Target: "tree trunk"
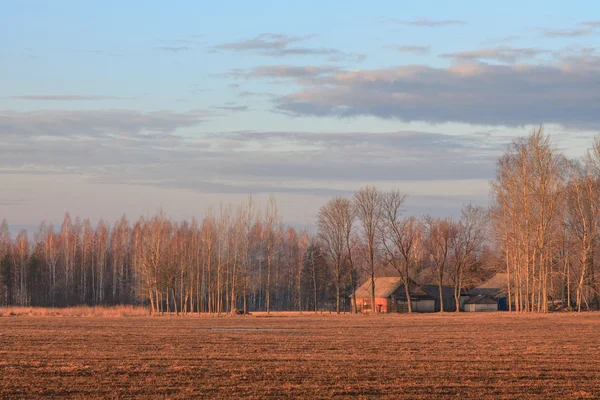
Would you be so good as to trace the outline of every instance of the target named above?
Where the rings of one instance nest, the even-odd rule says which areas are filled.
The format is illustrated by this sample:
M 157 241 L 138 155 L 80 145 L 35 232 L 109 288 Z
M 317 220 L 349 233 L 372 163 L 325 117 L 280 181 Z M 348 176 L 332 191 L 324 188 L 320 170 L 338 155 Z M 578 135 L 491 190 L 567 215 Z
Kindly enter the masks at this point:
M 443 290 L 442 278 L 440 275 L 439 287 L 440 305 L 440 312 L 444 312 L 443 292 Z
M 270 312 L 270 301 L 271 281 L 271 256 L 269 253 L 267 256 L 267 276 L 266 297 L 266 311 L 268 315 Z M 270 249 L 269 252 L 270 254 Z
M 405 278 L 404 281 L 404 285 L 406 297 L 407 301 L 408 313 L 412 313 L 412 304 L 410 294 L 408 278 Z

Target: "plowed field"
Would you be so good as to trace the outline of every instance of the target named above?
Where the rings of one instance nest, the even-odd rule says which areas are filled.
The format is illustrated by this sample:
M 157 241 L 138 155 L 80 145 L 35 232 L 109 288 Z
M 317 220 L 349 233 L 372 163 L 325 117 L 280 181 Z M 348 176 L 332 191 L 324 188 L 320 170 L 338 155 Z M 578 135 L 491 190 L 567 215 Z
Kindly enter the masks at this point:
M 139 317 L 0 317 L 0 398 L 62 397 L 88 399 L 93 398 L 374 398 L 600 398 L 600 314 L 511 315 L 504 313 L 445 315 L 299 315 L 275 313 L 268 317 L 259 315 L 215 318 Z

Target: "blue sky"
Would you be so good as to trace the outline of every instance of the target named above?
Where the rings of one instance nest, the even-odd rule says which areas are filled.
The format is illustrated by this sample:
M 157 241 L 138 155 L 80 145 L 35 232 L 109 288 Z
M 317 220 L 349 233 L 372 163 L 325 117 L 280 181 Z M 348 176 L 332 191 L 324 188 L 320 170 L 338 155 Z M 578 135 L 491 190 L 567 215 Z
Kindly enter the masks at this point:
M 574 157 L 584 153 L 600 126 L 600 3 L 589 1 L 474 2 L 320 1 L 287 2 L 275 1 L 230 2 L 162 1 L 23 1 L 0 4 L 0 153 L 0 215 L 16 226 L 33 226 L 43 219 L 57 224 L 66 210 L 83 217 L 115 219 L 125 212 L 132 219 L 161 208 L 177 219 L 203 216 L 206 206 L 238 202 L 250 193 L 260 202 L 275 193 L 285 220 L 296 225 L 310 225 L 320 204 L 334 194 L 346 195 L 366 183 L 408 192 L 407 212 L 414 214 L 457 215 L 462 204 L 469 201 L 485 204 L 496 158 L 513 138 L 529 133 L 533 124 L 543 122 L 558 147 Z

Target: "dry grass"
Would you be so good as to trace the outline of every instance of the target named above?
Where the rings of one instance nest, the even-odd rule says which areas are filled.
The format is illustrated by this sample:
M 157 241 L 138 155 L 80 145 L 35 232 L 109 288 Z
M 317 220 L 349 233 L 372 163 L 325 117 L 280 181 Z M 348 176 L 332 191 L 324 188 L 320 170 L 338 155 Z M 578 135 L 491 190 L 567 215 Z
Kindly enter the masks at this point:
M 346 398 L 600 398 L 600 314 L 511 315 L 503 313 L 482 314 L 342 316 L 272 313 L 269 318 L 259 315 L 223 318 L 73 318 L 3 318 L 0 324 L 0 398 L 66 397 L 71 398 Z
M 88 306 L 80 306 L 64 308 L 23 307 L 0 307 L 0 317 L 112 317 L 110 318 L 119 317 L 148 316 L 149 310 L 144 307 L 139 307 L 120 305 L 111 307 L 99 306 L 90 307 Z

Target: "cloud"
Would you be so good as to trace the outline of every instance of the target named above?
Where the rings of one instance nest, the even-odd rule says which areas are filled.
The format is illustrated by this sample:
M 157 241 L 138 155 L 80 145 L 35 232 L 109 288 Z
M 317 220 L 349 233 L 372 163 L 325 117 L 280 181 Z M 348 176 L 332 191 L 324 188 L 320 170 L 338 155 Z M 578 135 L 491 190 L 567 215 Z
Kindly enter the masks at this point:
M 403 46 L 398 46 L 392 47 L 397 51 L 403 53 L 424 54 L 429 54 L 430 52 L 430 46 L 405 45 Z
M 49 101 L 83 101 L 104 100 L 111 99 L 109 100 L 120 99 L 122 98 L 113 96 L 92 95 L 22 95 L 18 96 L 8 96 L 7 98 L 19 100 Z
M 288 36 L 280 34 L 275 34 L 263 33 L 252 39 L 226 43 L 212 47 L 218 50 L 243 51 L 251 51 L 256 50 L 269 52 L 279 50 L 285 50 L 290 44 L 307 40 L 314 37 L 314 35 L 302 36 Z
M 194 110 L 186 112 L 159 111 L 143 112 L 132 110 L 42 110 L 26 112 L 6 111 L 0 111 L 0 137 L 16 136 L 23 137 L 28 137 L 40 135 L 58 137 L 104 136 L 111 135 L 129 136 L 144 135 L 148 133 L 169 134 L 180 128 L 190 127 L 200 124 L 208 114 L 205 110 Z
M 302 88 L 275 99 L 275 110 L 293 115 L 332 116 L 342 117 L 361 116 L 373 116 L 383 118 L 394 118 L 404 121 L 424 121 L 432 123 L 453 122 L 493 125 L 518 126 L 543 122 L 565 125 L 575 125 L 597 129 L 600 125 L 600 58 L 593 56 L 568 58 L 552 64 L 521 64 L 511 65 L 471 64 L 439 68 L 424 66 L 402 66 L 385 69 L 324 72 L 315 69 L 312 79 L 297 79 L 296 83 Z
M 585 21 L 581 23 L 582 25 L 591 27 L 593 28 L 600 27 L 600 20 L 596 20 L 592 21 Z
M 496 159 L 504 150 L 508 139 L 481 135 L 477 133 L 458 135 L 445 134 L 443 127 L 437 132 L 405 131 L 383 132 L 348 132 L 334 133 L 291 131 L 224 131 L 210 132 L 203 126 L 177 134 L 162 133 L 148 134 L 140 126 L 155 126 L 154 121 L 136 122 L 127 134 L 115 134 L 105 115 L 87 116 L 84 121 L 82 112 L 72 111 L 68 114 L 50 116 L 45 112 L 10 113 L 11 131 L 28 132 L 24 135 L 7 134 L 3 126 L 0 130 L 0 180 L 14 188 L 13 197 L 25 199 L 30 209 L 35 208 L 35 214 L 25 214 L 15 202 L 6 205 L 14 210 L 12 220 L 27 220 L 32 216 L 52 221 L 58 204 L 58 221 L 64 206 L 83 215 L 93 214 L 114 218 L 124 212 L 136 214 L 154 211 L 159 204 L 170 204 L 178 212 L 191 214 L 209 204 L 238 201 L 251 192 L 258 199 L 274 192 L 284 204 L 302 204 L 298 213 L 313 213 L 331 195 L 347 195 L 366 184 L 374 184 L 383 190 L 397 188 L 410 195 L 411 212 L 453 212 L 470 200 L 486 199 L 489 179 L 493 179 Z M 175 128 L 195 123 L 202 113 L 179 113 L 164 111 Z M 57 136 L 59 129 L 48 121 L 76 118 L 77 123 L 62 125 L 64 136 Z M 118 113 L 124 120 L 145 118 L 132 112 Z M 41 191 L 48 194 L 38 206 L 36 193 Z M 80 132 L 80 125 L 88 126 L 84 132 L 93 131 L 93 135 Z M 7 112 L 0 112 L 0 121 L 4 124 Z M 123 121 L 116 125 L 123 130 Z M 123 198 L 135 200 L 123 203 Z
M 249 70 L 244 70 L 236 69 L 225 75 L 235 78 L 244 78 L 249 79 L 253 78 L 264 79 L 279 79 L 288 80 L 292 79 L 307 81 L 314 81 L 319 78 L 341 70 L 337 67 L 323 66 L 301 66 L 279 65 L 272 65 L 268 66 L 261 66 L 255 67 Z
M 204 84 L 194 84 L 190 85 L 191 92 L 194 94 L 206 92 L 208 92 L 212 90 L 205 87 L 204 88 Z
M 359 62 L 365 60 L 365 55 L 354 53 L 346 53 L 334 48 L 318 47 L 303 47 L 295 46 L 296 43 L 305 41 L 314 38 L 316 35 L 296 36 L 288 36 L 280 34 L 263 33 L 252 39 L 226 43 L 214 46 L 208 51 L 213 52 L 226 51 L 255 53 L 264 56 L 278 57 L 293 56 L 304 56 L 308 55 L 317 56 L 327 56 L 329 61 L 352 61 Z
M 593 29 L 589 28 L 575 28 L 573 29 L 543 29 L 544 36 L 552 38 L 553 37 L 561 37 L 565 38 L 574 37 L 580 37 L 589 35 L 593 33 Z
M 429 180 L 441 181 L 461 179 L 490 179 L 494 174 L 495 158 L 504 150 L 504 142 L 474 134 L 458 135 L 413 131 L 373 133 L 362 132 L 329 133 L 296 131 L 284 132 L 246 131 L 197 133 L 193 135 L 169 134 L 172 130 L 198 123 L 199 116 L 166 112 L 158 116 L 137 115 L 132 112 L 118 113 L 119 121 L 96 112 L 93 119 L 83 111 L 56 115 L 47 112 L 11 112 L 7 121 L 7 112 L 0 112 L 0 173 L 29 175 L 74 174 L 96 183 L 129 184 L 192 190 L 204 193 L 264 193 L 279 192 L 327 195 L 334 193 L 346 193 L 367 182 L 413 182 Z M 75 120 L 57 125 L 56 121 Z M 147 129 L 158 133 L 148 135 Z
M 189 51 L 196 46 L 201 44 L 204 42 L 197 40 L 203 36 L 199 35 L 188 35 L 188 38 L 184 39 L 164 39 L 158 40 L 156 49 L 160 51 L 167 52 L 176 53 Z
M 158 46 L 157 49 L 161 51 L 176 53 L 180 52 L 184 52 L 189 50 L 189 47 L 187 46 L 170 46 L 164 45 L 166 46 Z
M 0 206 L 10 207 L 15 206 L 23 205 L 25 203 L 25 199 L 21 198 L 17 198 L 3 197 L 0 196 Z
M 245 105 L 239 105 L 232 103 L 227 103 L 221 106 L 214 106 L 211 108 L 227 111 L 246 111 L 250 108 L 249 107 Z
M 501 37 L 496 37 L 485 40 L 482 43 L 487 45 L 504 43 L 513 42 L 519 39 L 520 39 L 520 37 L 515 35 L 509 35 Z
M 600 20 L 593 20 L 591 21 L 584 21 L 578 24 L 579 27 L 568 29 L 555 29 L 543 28 L 541 29 L 545 37 L 557 37 L 570 38 L 586 36 L 596 33 L 595 28 L 600 28 Z
M 276 95 L 272 93 L 266 92 L 262 92 L 244 91 L 240 91 L 238 94 L 239 97 L 272 97 L 270 98 L 276 97 Z
M 384 21 L 389 22 L 399 23 L 401 24 L 422 27 L 427 27 L 431 28 L 449 26 L 465 25 L 468 23 L 463 20 L 452 19 L 432 20 L 427 18 L 423 18 L 412 20 L 402 20 L 394 18 L 384 18 Z
M 500 47 L 488 48 L 484 48 L 471 51 L 467 51 L 450 53 L 439 55 L 443 58 L 451 58 L 459 62 L 469 62 L 486 60 L 489 61 L 495 61 L 507 63 L 513 63 L 525 59 L 530 59 L 542 54 L 549 53 L 549 51 L 535 48 L 517 48 L 505 46 L 498 46 Z

